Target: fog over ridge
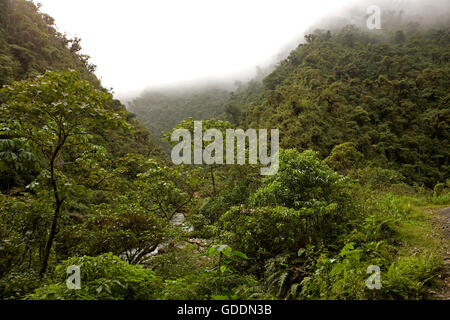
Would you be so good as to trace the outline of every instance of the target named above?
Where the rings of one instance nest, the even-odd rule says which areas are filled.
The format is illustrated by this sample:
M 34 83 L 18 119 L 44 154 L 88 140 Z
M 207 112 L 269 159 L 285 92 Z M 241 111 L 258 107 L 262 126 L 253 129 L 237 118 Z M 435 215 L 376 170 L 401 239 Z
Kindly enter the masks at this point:
M 40 0 L 43 6 L 41 10 L 53 16 L 60 31 L 67 32 L 68 36 L 78 36 L 82 38 L 83 53 L 90 55 L 93 63 L 98 66 L 97 74 L 105 86 L 113 88 L 116 97 L 127 100 L 137 96 L 144 90 L 169 90 L 175 87 L 200 87 L 210 84 L 232 88 L 234 80 L 247 81 L 256 76 L 258 66 L 265 72 L 269 71 L 303 40 L 304 35 L 318 29 L 327 29 L 352 24 L 364 29 L 366 20 L 365 9 L 371 5 L 380 6 L 383 15 L 390 11 L 400 13 L 402 19 L 420 22 L 421 26 L 431 26 L 441 19 L 448 21 L 450 0 L 356 0 L 340 1 L 322 0 L 312 1 L 286 0 L 208 1 L 204 0 L 128 1 L 126 5 L 120 0 L 63 0 Z

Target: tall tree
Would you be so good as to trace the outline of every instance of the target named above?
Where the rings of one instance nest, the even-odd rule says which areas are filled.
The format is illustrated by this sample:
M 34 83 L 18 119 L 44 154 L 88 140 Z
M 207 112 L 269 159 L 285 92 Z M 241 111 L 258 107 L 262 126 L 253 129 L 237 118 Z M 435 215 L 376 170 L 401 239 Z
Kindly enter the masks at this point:
M 76 159 L 77 155 L 81 155 L 93 146 L 89 142 L 93 137 L 88 130 L 97 125 L 107 127 L 122 126 L 127 128 L 131 126 L 125 122 L 125 114 L 115 113 L 104 109 L 104 105 L 111 100 L 111 94 L 95 89 L 88 81 L 82 80 L 80 74 L 75 71 L 58 72 L 47 72 L 42 76 L 32 79 L 14 83 L 2 89 L 1 93 L 4 100 L 0 108 L 1 119 L 6 123 L 2 124 L 17 136 L 22 137 L 34 147 L 35 151 L 39 152 L 45 165 L 43 173 L 47 178 L 54 198 L 54 212 L 40 272 L 41 278 L 46 272 L 50 254 L 57 230 L 58 223 L 64 202 L 66 198 L 64 173 L 62 169 L 64 151 L 70 151 L 72 157 Z

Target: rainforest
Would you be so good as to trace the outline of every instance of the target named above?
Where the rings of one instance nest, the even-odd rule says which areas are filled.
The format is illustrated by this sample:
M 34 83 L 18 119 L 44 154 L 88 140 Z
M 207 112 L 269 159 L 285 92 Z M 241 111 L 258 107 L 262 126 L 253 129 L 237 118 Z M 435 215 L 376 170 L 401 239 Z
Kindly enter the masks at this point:
M 427 8 L 408 15 L 408 8 L 380 4 L 382 29 L 368 30 L 366 8 L 378 1 L 361 1 L 341 18 L 315 24 L 278 59 L 257 68 L 251 77 L 146 89 L 122 99 L 103 84 L 97 68 L 82 48 L 83 40 L 65 35 L 42 6 L 30 0 L 0 0 L 0 300 L 450 300 L 449 256 L 450 248 L 450 6 L 446 1 L 414 1 Z M 226 155 L 227 161 L 214 161 L 230 130 L 259 131 L 259 147 L 268 159 L 278 158 L 277 170 L 265 175 L 260 173 L 270 161 L 255 163 L 256 149 L 246 150 L 245 136 Z M 198 151 L 194 141 L 198 122 L 217 139 L 208 161 L 189 163 Z M 176 132 L 183 132 L 190 140 L 177 149 L 178 139 L 171 139 Z M 188 161 L 173 161 L 173 151 L 182 149 Z M 172 60 L 195 48 L 195 44 L 167 56 Z M 273 128 L 279 130 L 279 141 L 270 133 Z M 205 138 L 204 147 L 212 148 L 212 142 Z

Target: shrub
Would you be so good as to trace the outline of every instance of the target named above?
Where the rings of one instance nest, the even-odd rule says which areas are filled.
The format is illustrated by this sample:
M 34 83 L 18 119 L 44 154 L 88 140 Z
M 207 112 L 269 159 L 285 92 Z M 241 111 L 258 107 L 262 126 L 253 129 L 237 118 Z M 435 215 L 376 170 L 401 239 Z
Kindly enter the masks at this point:
M 440 183 L 436 184 L 433 191 L 434 191 L 434 196 L 436 197 L 441 196 L 443 192 L 445 187 L 444 183 Z
M 228 274 L 219 274 L 214 271 L 197 274 L 193 274 L 184 278 L 180 278 L 175 280 L 166 280 L 161 299 L 174 300 L 198 300 L 225 299 L 229 300 L 260 299 L 269 298 L 268 295 L 264 294 L 257 281 L 253 276 L 237 274 L 236 273 Z
M 307 299 L 312 299 L 316 298 L 325 299 L 360 299 L 364 297 L 364 292 L 366 289 L 364 281 L 368 276 L 366 274 L 367 263 L 362 260 L 364 256 L 364 252 L 362 248 L 356 247 L 354 243 L 348 243 L 342 249 L 339 254 L 332 258 L 328 258 L 324 253 L 317 261 L 314 274 L 304 278 L 300 284 L 301 286 L 299 297 Z
M 32 270 L 14 270 L 5 275 L 0 278 L 0 300 L 15 300 L 23 298 L 27 294 L 34 291 L 39 285 L 40 281 L 38 273 Z
M 297 210 L 283 207 L 247 209 L 238 207 L 234 207 L 222 217 L 220 230 L 226 232 L 221 235 L 225 241 L 248 255 L 250 260 L 248 264 L 254 268 L 258 266 L 262 267 L 266 260 L 281 254 L 294 254 L 309 243 L 330 242 L 339 236 L 339 224 L 337 223 L 339 214 L 336 205 L 330 205 L 325 207 L 314 207 Z
M 289 150 L 282 150 L 280 153 L 280 169 L 276 175 L 270 176 L 263 180 L 261 188 L 256 191 L 251 197 L 250 202 L 253 207 L 276 206 L 282 206 L 297 209 L 307 207 L 319 203 L 326 206 L 332 203 L 337 203 L 341 212 L 351 201 L 348 192 L 350 185 L 349 181 L 345 178 L 332 170 L 322 161 L 320 161 L 317 154 L 310 150 L 300 153 L 293 149 Z
M 157 296 L 162 284 L 161 280 L 155 275 L 153 271 L 135 265 L 131 265 L 111 254 L 106 254 L 96 257 L 90 257 L 86 256 L 78 258 L 71 258 L 59 264 L 56 268 L 53 275 L 53 283 L 44 286 L 37 289 L 34 293 L 27 296 L 28 300 L 134 300 L 155 299 Z M 81 289 L 77 290 L 71 290 L 67 288 L 66 281 L 68 277 L 67 271 L 68 267 L 73 265 L 81 267 Z
M 217 230 L 225 241 L 249 256 L 248 266 L 253 270 L 261 271 L 266 261 L 281 254 L 288 254 L 295 255 L 299 249 L 309 244 L 332 244 L 342 233 L 346 233 L 347 223 L 354 213 L 354 208 L 349 191 L 351 184 L 347 179 L 331 170 L 324 162 L 319 160 L 317 154 L 311 151 L 307 151 L 301 154 L 294 150 L 285 150 L 280 152 L 280 168 L 277 174 L 263 179 L 263 186 L 256 191 L 250 198 L 252 209 L 248 209 L 243 206 L 232 208 L 221 217 Z
M 405 180 L 404 176 L 400 173 L 396 171 L 377 167 L 368 167 L 361 169 L 357 170 L 354 174 L 362 184 L 369 185 L 376 188 L 379 187 L 386 187 L 391 185 L 400 184 L 404 182 Z
M 334 147 L 329 157 L 326 158 L 325 161 L 330 167 L 342 173 L 345 173 L 352 168 L 355 168 L 363 158 L 363 154 L 357 151 L 356 147 L 357 147 L 356 143 L 351 142 L 347 142 Z
M 436 280 L 436 278 L 442 268 L 442 261 L 440 257 L 432 253 L 425 252 L 420 254 L 412 256 L 406 256 L 399 258 L 399 260 L 392 264 L 388 270 L 383 281 L 382 279 L 384 293 L 391 298 L 402 299 L 420 299 L 426 297 L 428 293 L 427 285 L 429 285 Z

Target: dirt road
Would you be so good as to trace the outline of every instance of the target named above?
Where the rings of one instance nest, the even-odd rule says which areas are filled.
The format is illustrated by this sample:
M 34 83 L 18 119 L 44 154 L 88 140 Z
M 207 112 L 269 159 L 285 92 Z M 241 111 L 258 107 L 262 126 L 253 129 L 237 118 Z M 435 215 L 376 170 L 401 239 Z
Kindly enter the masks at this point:
M 443 287 L 440 292 L 436 293 L 435 297 L 438 299 L 450 300 L 450 207 L 446 208 L 440 209 L 436 217 L 439 228 L 442 228 L 442 233 L 444 237 L 443 241 L 444 249 L 443 247 L 444 257 L 444 262 L 446 270 L 444 277 L 444 283 Z

